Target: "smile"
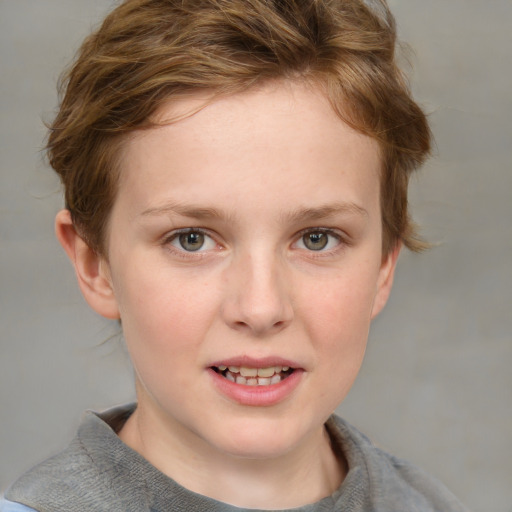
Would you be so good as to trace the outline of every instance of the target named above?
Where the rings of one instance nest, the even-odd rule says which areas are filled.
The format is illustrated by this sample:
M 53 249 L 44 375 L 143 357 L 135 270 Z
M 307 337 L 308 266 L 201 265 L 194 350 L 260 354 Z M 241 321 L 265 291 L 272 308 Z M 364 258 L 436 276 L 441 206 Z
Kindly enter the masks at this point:
M 216 372 L 231 382 L 242 385 L 249 386 L 268 386 L 277 384 L 291 375 L 295 370 L 287 366 L 274 366 L 258 368 L 241 366 L 229 366 L 219 365 L 221 366 L 211 368 Z

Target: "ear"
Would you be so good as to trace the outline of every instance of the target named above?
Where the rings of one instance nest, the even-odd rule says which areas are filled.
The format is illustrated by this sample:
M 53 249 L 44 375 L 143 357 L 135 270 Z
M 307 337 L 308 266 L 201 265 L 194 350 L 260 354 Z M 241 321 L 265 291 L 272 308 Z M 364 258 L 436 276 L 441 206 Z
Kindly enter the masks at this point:
M 381 312 L 385 305 L 391 292 L 396 265 L 402 246 L 399 241 L 396 246 L 383 258 L 379 274 L 377 286 L 377 290 L 373 305 L 371 319 L 375 317 Z
M 55 228 L 57 237 L 74 266 L 79 286 L 84 297 L 93 310 L 106 318 L 119 319 L 120 315 L 116 299 L 113 290 L 108 262 L 89 247 L 77 232 L 73 224 L 69 210 L 62 210 L 56 215 Z

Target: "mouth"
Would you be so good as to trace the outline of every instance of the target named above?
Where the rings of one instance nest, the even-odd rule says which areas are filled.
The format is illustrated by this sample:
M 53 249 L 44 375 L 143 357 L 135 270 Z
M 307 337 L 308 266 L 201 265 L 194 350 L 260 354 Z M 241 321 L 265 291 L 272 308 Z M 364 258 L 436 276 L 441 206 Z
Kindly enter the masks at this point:
M 221 365 L 211 367 L 213 371 L 220 375 L 229 381 L 240 385 L 249 386 L 269 386 L 278 384 L 294 373 L 295 369 L 288 366 L 274 366 L 257 368 L 253 367 L 237 366 L 228 366 Z

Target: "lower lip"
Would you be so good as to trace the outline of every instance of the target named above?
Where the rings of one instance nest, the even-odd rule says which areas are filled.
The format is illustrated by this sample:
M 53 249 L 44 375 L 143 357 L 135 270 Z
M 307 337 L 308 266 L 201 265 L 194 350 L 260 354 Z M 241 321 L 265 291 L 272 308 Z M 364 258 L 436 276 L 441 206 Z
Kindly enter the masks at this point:
M 209 367 L 208 371 L 212 378 L 215 385 L 220 392 L 229 399 L 242 405 L 263 407 L 278 404 L 290 396 L 299 384 L 305 371 L 298 369 L 294 370 L 290 375 L 276 384 L 264 386 L 252 386 L 237 384 L 230 381 Z

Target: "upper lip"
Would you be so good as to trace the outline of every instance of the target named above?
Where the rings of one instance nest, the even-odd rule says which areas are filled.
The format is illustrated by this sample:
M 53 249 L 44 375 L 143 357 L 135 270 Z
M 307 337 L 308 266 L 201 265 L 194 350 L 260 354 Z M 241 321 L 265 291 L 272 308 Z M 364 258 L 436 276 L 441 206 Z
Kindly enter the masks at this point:
M 296 369 L 301 368 L 301 365 L 297 362 L 286 358 L 275 356 L 258 357 L 257 358 L 246 355 L 241 356 L 236 356 L 218 360 L 211 364 L 210 367 L 229 366 L 255 368 L 269 368 L 275 366 L 285 366 Z

